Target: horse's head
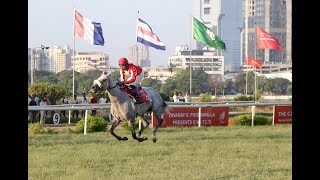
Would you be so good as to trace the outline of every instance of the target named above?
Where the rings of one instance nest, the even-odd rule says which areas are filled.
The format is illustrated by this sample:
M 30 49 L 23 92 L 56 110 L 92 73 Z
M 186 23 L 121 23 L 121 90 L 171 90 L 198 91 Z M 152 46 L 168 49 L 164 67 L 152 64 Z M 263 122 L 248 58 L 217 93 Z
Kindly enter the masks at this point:
M 97 79 L 93 81 L 93 85 L 91 87 L 91 91 L 95 92 L 94 93 L 100 90 L 106 90 L 109 85 L 108 86 L 108 81 L 107 81 L 111 72 L 108 73 L 104 71 L 101 76 Z

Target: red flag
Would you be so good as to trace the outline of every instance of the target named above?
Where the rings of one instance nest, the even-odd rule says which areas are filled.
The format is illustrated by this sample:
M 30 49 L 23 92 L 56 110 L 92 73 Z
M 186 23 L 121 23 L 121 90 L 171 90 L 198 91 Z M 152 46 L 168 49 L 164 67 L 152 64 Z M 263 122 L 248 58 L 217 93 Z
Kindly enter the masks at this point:
M 250 65 L 251 65 L 260 69 L 261 69 L 263 62 L 260 60 L 256 60 L 249 56 L 248 55 L 248 59 L 247 64 Z
M 269 34 L 261 28 L 258 26 L 256 26 L 256 34 L 258 46 L 259 49 L 273 49 L 283 52 L 285 51 L 280 47 L 280 44 L 278 40 Z

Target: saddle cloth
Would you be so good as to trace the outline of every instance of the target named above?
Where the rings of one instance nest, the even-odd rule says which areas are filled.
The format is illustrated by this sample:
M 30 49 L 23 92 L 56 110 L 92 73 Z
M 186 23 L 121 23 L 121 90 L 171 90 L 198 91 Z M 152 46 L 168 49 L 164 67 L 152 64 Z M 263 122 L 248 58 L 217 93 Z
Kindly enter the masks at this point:
M 141 87 L 137 87 L 138 92 L 140 97 L 140 100 L 144 103 L 150 101 L 149 97 L 150 97 L 147 91 L 146 91 Z M 127 86 L 123 89 L 122 89 L 131 99 L 135 99 L 134 95 L 132 93 L 130 89 L 129 91 L 129 88 Z
M 148 92 L 147 92 L 143 89 L 140 87 L 138 92 L 139 92 L 140 97 L 141 101 L 145 103 L 146 102 L 150 101 Z

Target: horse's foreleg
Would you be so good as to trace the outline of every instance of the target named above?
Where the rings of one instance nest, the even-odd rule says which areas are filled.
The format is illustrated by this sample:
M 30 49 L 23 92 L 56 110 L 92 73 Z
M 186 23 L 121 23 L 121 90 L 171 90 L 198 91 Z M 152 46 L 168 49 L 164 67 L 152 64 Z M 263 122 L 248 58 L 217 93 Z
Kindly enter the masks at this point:
M 114 133 L 114 129 L 119 125 L 120 121 L 119 119 L 115 118 L 114 119 L 112 122 L 112 125 L 110 129 L 110 131 L 111 135 L 112 135 L 118 139 L 119 140 L 128 140 L 128 138 L 126 137 L 121 137 Z
M 142 129 L 138 132 L 138 137 L 142 136 L 141 135 L 148 126 L 149 128 L 149 122 L 146 121 L 145 118 L 141 117 L 143 116 L 138 116 L 139 120 L 141 120 L 143 124 L 143 125 Z M 147 139 L 146 136 L 145 138 Z
M 129 121 L 130 123 L 130 127 L 132 134 L 133 139 L 135 139 L 139 141 L 140 142 L 141 142 L 147 139 L 148 138 L 141 138 L 136 136 L 135 125 L 134 126 L 135 119 L 134 118 Z
M 155 117 L 156 117 L 157 121 L 158 122 L 156 127 L 154 131 L 153 132 L 153 142 L 155 143 L 157 141 L 156 134 L 161 125 L 163 121 L 163 120 L 159 114 L 158 113 L 154 113 Z

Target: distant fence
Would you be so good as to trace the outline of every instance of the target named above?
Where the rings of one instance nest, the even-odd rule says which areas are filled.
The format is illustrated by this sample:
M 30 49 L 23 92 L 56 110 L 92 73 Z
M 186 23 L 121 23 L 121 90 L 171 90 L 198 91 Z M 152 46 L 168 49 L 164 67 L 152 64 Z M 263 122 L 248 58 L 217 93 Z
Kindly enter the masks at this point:
M 266 100 L 272 100 L 276 101 L 278 100 L 287 101 L 291 99 L 292 99 L 292 95 L 272 95 L 268 96 L 266 95 L 262 95 L 259 99 L 263 101 Z M 216 98 L 225 99 L 234 99 L 240 96 L 238 95 L 220 95 L 218 96 L 212 96 L 212 99 Z M 255 95 L 250 95 L 253 96 Z
M 203 118 L 203 110 L 210 107 L 212 111 L 216 108 L 231 107 L 238 107 L 251 106 L 251 111 L 252 117 L 251 126 L 254 126 L 254 122 L 255 110 L 256 106 L 274 106 L 273 115 L 273 124 L 290 123 L 292 122 L 292 108 L 291 110 L 292 103 L 291 101 L 287 102 L 265 102 L 243 101 L 228 101 L 224 102 L 203 102 L 195 103 L 175 102 L 177 103 L 171 102 L 165 102 L 172 108 L 190 108 L 195 109 L 193 108 L 198 108 L 197 115 L 193 116 L 197 118 L 197 124 L 199 127 L 205 122 Z M 105 104 L 68 104 L 58 105 L 36 106 L 28 106 L 28 111 L 42 111 L 40 110 L 49 111 L 54 111 L 69 110 L 69 125 L 70 123 L 70 111 L 75 110 L 85 110 L 85 115 L 84 134 L 86 134 L 87 116 L 89 110 L 103 110 L 110 109 L 111 105 L 109 102 Z M 224 116 L 228 117 L 229 111 Z M 193 124 L 195 121 L 187 122 Z M 224 121 L 222 124 L 223 125 L 227 124 Z M 176 121 L 180 123 L 185 121 Z M 279 106 L 281 108 L 275 108 Z

